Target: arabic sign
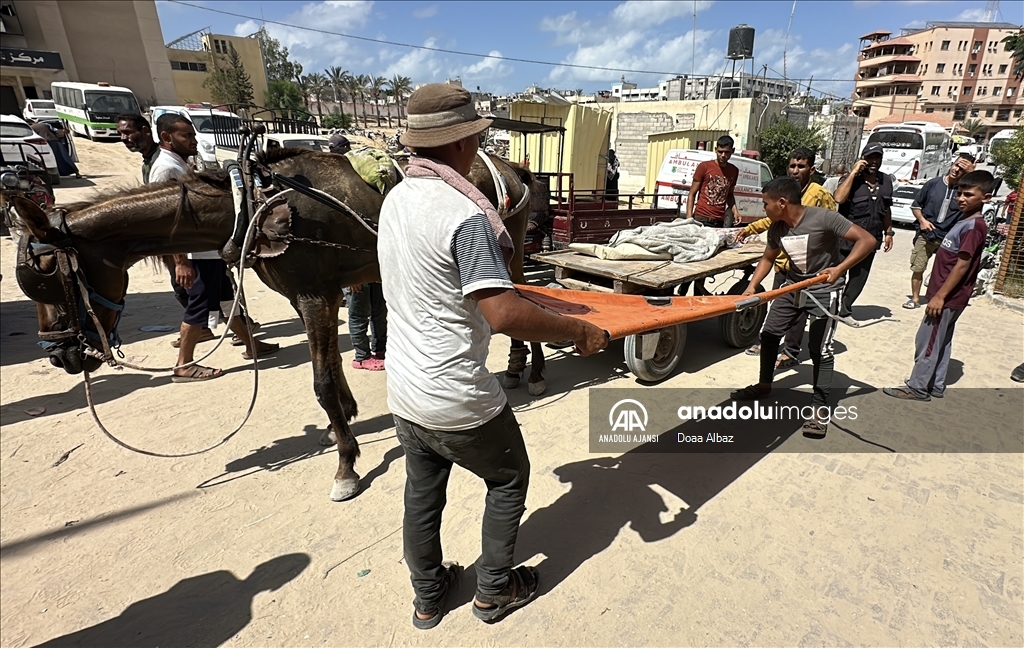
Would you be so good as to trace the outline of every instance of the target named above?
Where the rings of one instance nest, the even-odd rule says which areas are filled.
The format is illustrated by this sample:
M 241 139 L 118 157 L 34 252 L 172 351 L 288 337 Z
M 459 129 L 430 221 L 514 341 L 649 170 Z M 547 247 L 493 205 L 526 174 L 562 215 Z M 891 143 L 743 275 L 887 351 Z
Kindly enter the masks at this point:
M 60 70 L 64 69 L 59 52 L 52 52 L 6 48 L 0 48 L 0 64 L 5 66 Z

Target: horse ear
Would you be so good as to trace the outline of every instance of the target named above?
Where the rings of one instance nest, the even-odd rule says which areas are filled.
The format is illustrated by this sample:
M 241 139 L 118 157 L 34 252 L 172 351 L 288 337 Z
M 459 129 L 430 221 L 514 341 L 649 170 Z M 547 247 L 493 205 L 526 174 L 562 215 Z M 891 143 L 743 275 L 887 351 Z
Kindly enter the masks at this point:
M 40 242 L 46 242 L 52 227 L 46 214 L 36 203 L 21 196 L 17 196 L 13 198 L 16 213 L 34 238 Z

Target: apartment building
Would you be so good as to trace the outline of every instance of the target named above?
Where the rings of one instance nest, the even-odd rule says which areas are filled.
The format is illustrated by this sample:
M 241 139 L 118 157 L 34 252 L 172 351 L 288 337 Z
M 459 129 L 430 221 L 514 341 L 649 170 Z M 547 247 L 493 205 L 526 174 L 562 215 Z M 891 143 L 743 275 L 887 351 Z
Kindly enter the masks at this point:
M 260 105 L 266 101 L 268 87 L 264 59 L 259 41 L 254 35 L 243 37 L 212 33 L 206 28 L 181 37 L 167 44 L 166 54 L 170 64 L 177 102 L 182 104 L 208 102 L 214 102 L 211 89 L 203 85 L 213 72 L 230 67 L 230 53 L 233 49 L 238 55 L 243 68 L 248 75 L 253 88 L 253 102 Z
M 0 19 L 2 66 L 0 73 L 0 112 L 20 115 L 25 99 L 51 99 L 50 84 L 55 81 L 105 82 L 131 88 L 142 105 L 174 101 L 175 95 L 171 71 L 164 49 L 162 34 L 154 0 L 76 2 L 49 0 L 0 0 Z
M 880 30 L 862 36 L 853 107 L 855 114 L 865 117 L 867 127 L 898 114 L 902 121 L 909 119 L 959 122 L 969 119 L 978 119 L 986 126 L 985 139 L 1004 128 L 1022 126 L 1021 75 L 1014 75 L 1012 54 L 1002 39 L 1021 30 L 1021 26 L 1008 23 L 970 22 L 928 22 L 923 30 L 906 31 L 894 38 L 891 32 Z

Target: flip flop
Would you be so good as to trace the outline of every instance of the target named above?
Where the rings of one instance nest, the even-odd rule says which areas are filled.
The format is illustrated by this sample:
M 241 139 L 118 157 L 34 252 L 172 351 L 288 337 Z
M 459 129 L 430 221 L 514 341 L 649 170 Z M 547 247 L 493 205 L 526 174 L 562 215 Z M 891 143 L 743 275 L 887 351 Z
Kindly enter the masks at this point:
M 259 356 L 262 357 L 269 355 L 280 349 L 279 344 L 275 343 L 269 343 L 258 341 L 258 348 Z M 251 354 L 247 351 L 243 351 L 242 356 L 244 360 L 252 360 L 253 358 Z
M 809 438 L 821 439 L 826 437 L 828 424 L 813 420 L 806 420 L 801 428 L 802 435 Z
M 415 608 L 412 617 L 413 624 L 417 629 L 424 630 L 436 627 L 440 622 L 447 611 L 445 604 L 447 596 L 452 590 L 455 583 L 462 568 L 458 563 L 445 561 L 442 564 L 446 569 L 442 586 L 442 590 L 437 607 L 432 610 L 423 610 L 422 613 L 434 612 L 433 616 L 426 619 L 422 619 L 417 616 Z
M 911 300 L 909 300 L 901 306 L 905 309 L 911 310 L 914 309 L 919 308 L 920 304 Z
M 744 354 L 750 356 L 760 356 L 760 344 L 756 344 L 745 350 Z
M 184 375 L 173 375 L 171 381 L 177 383 L 197 382 L 209 380 L 219 377 L 223 374 L 223 370 L 205 367 L 196 365 L 186 368 Z
M 775 365 L 775 370 L 780 371 L 799 365 L 800 363 L 799 359 L 794 358 L 787 353 L 783 352 L 779 354 L 779 355 Z
M 730 394 L 730 398 L 737 400 L 745 400 L 743 401 L 756 400 L 768 396 L 771 392 L 770 388 L 765 391 L 760 390 L 756 385 L 750 385 L 735 391 Z

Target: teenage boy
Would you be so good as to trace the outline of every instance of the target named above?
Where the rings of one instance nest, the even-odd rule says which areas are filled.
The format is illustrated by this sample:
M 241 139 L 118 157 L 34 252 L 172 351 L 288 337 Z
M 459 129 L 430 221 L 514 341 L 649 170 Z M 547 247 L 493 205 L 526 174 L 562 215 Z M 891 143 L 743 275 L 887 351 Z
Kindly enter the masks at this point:
M 944 395 L 946 375 L 951 355 L 952 339 L 956 323 L 968 303 L 975 286 L 988 229 L 982 214 L 983 203 L 991 199 L 994 179 L 988 171 L 974 171 L 959 178 L 957 204 L 962 215 L 945 236 L 936 255 L 926 297 L 928 301 L 923 320 L 916 337 L 914 369 L 904 386 L 883 388 L 884 394 L 907 400 L 929 401 L 933 397 L 940 398 Z
M 784 250 L 791 260 L 784 283 L 792 284 L 824 274 L 828 277 L 827 282 L 808 288 L 806 300 L 797 293 L 788 293 L 771 302 L 766 320 L 762 329 L 759 382 L 734 392 L 732 398 L 738 400 L 757 400 L 770 394 L 781 337 L 803 316 L 810 317 L 809 340 L 813 369 L 813 393 L 811 404 L 816 413 L 827 404 L 834 367 L 832 340 L 836 325 L 835 319 L 843 291 L 845 273 L 874 250 L 875 237 L 835 212 L 816 207 L 804 207 L 801 203 L 801 188 L 796 178 L 780 177 L 767 182 L 761 191 L 765 211 L 773 222 L 768 231 L 768 244 L 743 295 L 754 295 L 756 286 L 766 277 L 780 252 Z M 807 437 L 824 438 L 828 421 L 816 415 L 804 423 L 801 431 Z M 845 257 L 840 253 L 839 241 L 849 241 L 853 248 Z
M 728 162 L 734 152 L 734 139 L 726 135 L 719 138 L 716 144 L 716 159 L 700 163 L 694 172 L 688 197 L 686 211 L 687 216 L 711 227 L 731 227 L 739 218 L 734 192 L 738 178 L 739 168 Z
M 807 207 L 818 207 L 835 212 L 837 206 L 831 194 L 821 185 L 812 181 L 816 154 L 808 148 L 800 147 L 791 153 L 788 165 L 788 175 L 798 181 L 802 188 L 801 204 Z M 786 334 L 784 348 L 780 354 L 776 364 L 777 369 L 787 368 L 799 363 L 799 354 L 802 342 L 806 318 L 802 316 Z M 762 233 L 768 230 L 772 222 L 768 216 L 747 225 L 736 239 L 741 241 L 748 236 Z M 789 258 L 781 250 L 774 264 L 775 272 L 773 290 L 781 286 L 789 266 Z M 760 344 L 756 344 L 746 351 L 747 355 L 760 355 Z

